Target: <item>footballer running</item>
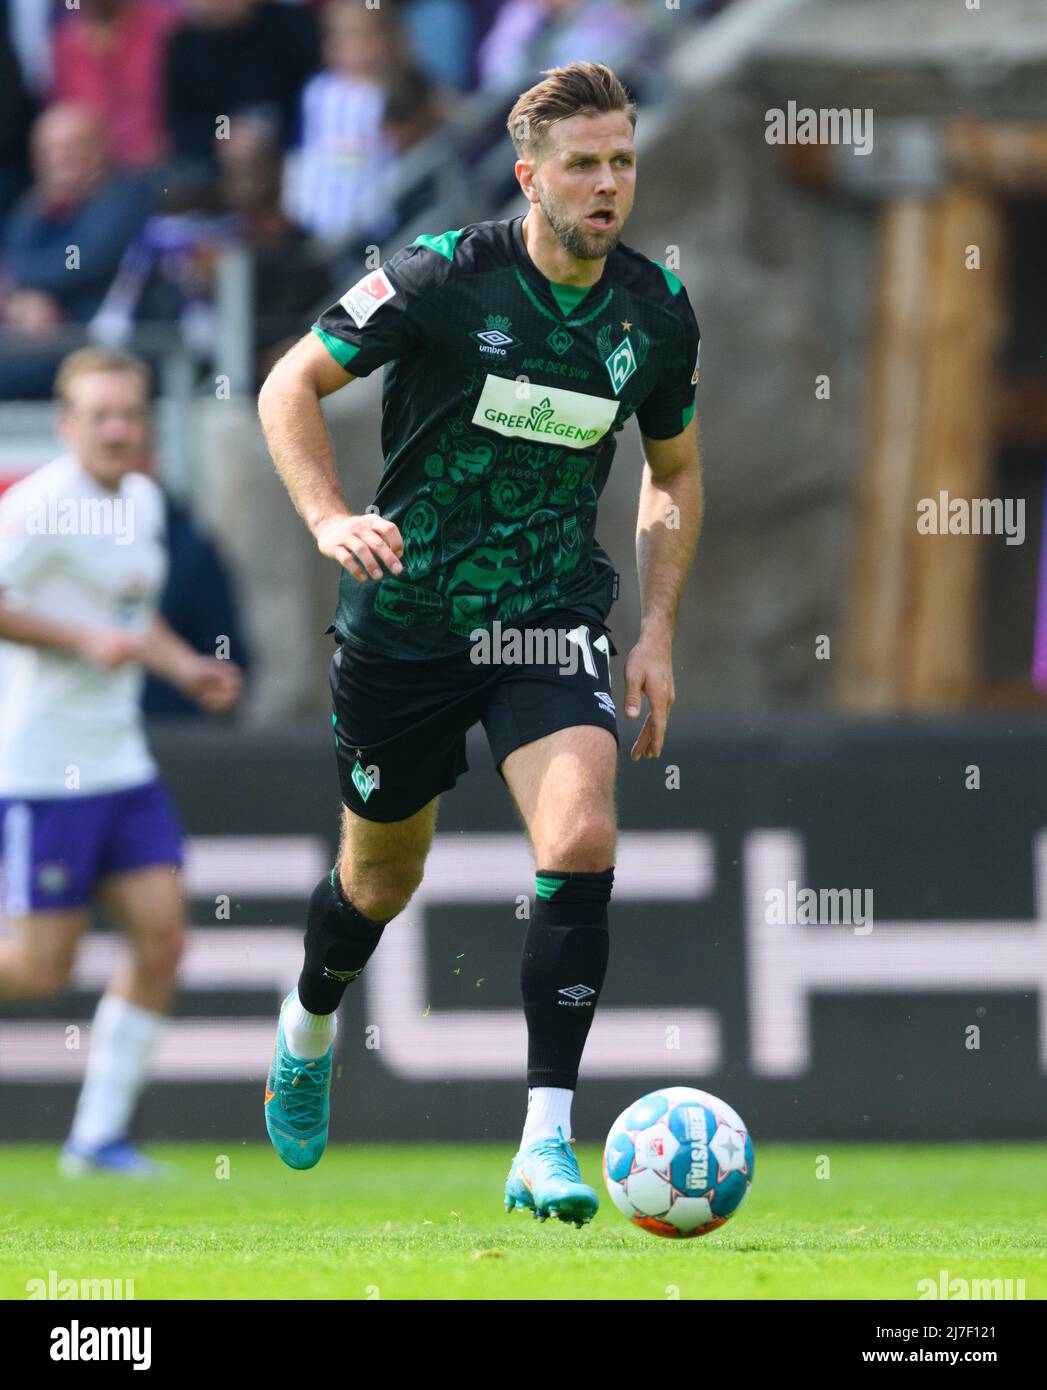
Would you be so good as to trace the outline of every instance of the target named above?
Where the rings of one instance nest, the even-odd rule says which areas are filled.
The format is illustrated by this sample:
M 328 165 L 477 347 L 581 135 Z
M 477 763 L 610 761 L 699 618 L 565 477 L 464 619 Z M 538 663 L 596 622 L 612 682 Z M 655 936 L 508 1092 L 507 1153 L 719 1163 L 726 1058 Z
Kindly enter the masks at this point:
M 671 270 L 620 243 L 636 192 L 635 104 L 610 68 L 587 62 L 550 70 L 516 101 L 507 122 L 528 214 L 418 237 L 354 285 L 275 366 L 260 392 L 260 414 L 277 471 L 322 553 L 342 566 L 331 669 L 334 732 L 343 807 L 339 860 L 308 901 L 302 975 L 282 1005 L 265 1095 L 267 1133 L 284 1163 L 301 1170 L 317 1164 L 326 1146 L 337 1005 L 422 880 L 441 795 L 466 771 L 466 733 L 482 721 L 497 768 L 527 829 L 536 864 L 536 898 L 523 946 L 521 982 L 528 1037 L 526 1120 L 505 1188 L 505 1205 L 582 1226 L 599 1206 L 572 1153 L 571 1103 L 605 975 L 616 840 L 615 777 L 619 735 L 611 689 L 609 613 L 619 578 L 595 537 L 597 507 L 624 423 L 636 415 L 645 456 L 636 534 L 642 624 L 625 664 L 626 715 L 637 717 L 642 694 L 650 705 L 630 756 L 659 758 L 673 699 L 672 648 L 678 603 L 697 543 L 703 504 L 694 406 L 700 334 L 686 292 Z M 381 438 L 385 467 L 370 509 L 351 513 L 338 478 L 319 400 L 380 366 L 384 368 Z M 497 625 L 523 635 L 552 629 L 574 646 L 578 662 L 477 663 L 474 642 Z
M 212 712 L 227 710 L 240 697 L 241 673 L 232 663 L 199 654 L 174 633 L 157 612 L 167 569 L 165 505 L 161 488 L 142 471 L 149 449 L 150 369 L 135 357 L 93 346 L 68 355 L 57 372 L 58 424 L 67 452 L 8 488 L 0 501 L 0 662 L 4 679 L 0 717 L 0 840 L 3 870 L 3 908 L 15 934 L 0 942 L 0 1001 L 43 999 L 67 986 L 93 900 L 100 900 L 126 935 L 131 950 L 118 964 L 94 1013 L 83 1085 L 59 1168 L 69 1176 L 100 1170 L 138 1178 L 163 1171 L 129 1139 L 129 1127 L 172 996 L 185 936 L 182 838 L 175 810 L 145 740 L 139 700 L 146 668 Z

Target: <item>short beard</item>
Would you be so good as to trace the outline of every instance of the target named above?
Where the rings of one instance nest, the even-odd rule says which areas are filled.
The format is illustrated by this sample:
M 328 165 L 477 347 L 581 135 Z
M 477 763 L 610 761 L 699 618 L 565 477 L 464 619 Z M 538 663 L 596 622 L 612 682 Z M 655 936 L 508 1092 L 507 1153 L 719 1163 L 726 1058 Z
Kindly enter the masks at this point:
M 563 248 L 576 259 L 595 260 L 607 256 L 618 244 L 621 233 L 619 226 L 615 225 L 612 231 L 603 234 L 587 231 L 560 214 L 558 206 L 546 197 L 540 197 L 539 204 L 550 226 Z

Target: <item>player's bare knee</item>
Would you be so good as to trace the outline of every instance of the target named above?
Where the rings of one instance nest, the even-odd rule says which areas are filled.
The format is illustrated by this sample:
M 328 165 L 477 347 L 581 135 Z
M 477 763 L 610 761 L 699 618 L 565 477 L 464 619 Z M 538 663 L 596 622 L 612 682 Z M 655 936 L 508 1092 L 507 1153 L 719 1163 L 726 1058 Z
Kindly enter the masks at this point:
M 343 893 L 363 915 L 375 920 L 390 919 L 404 910 L 420 883 L 424 869 L 424 863 L 401 859 L 394 861 L 371 860 L 355 863 L 348 874 L 342 872 Z
M 425 854 L 411 855 L 400 852 L 394 856 L 363 853 L 359 851 L 343 856 L 338 867 L 343 894 L 364 916 L 377 920 L 389 919 L 404 910 L 422 880 L 425 861 Z
M 364 876 L 356 880 L 349 895 L 350 902 L 365 916 L 374 920 L 387 920 L 396 916 L 405 909 L 420 881 L 403 875 L 401 870 L 395 876 L 383 877 Z
M 60 955 L 26 960 L 21 975 L 20 997 L 27 999 L 45 999 L 61 993 L 67 988 L 72 974 L 73 956 Z
M 136 963 L 155 977 L 169 977 L 174 975 L 184 953 L 186 942 L 186 932 L 182 925 L 172 925 L 155 930 L 136 939 L 133 948 Z
M 615 827 L 607 817 L 595 816 L 577 821 L 555 838 L 543 837 L 537 843 L 536 852 L 540 867 L 552 867 L 575 872 L 599 872 L 613 864 L 615 855 Z

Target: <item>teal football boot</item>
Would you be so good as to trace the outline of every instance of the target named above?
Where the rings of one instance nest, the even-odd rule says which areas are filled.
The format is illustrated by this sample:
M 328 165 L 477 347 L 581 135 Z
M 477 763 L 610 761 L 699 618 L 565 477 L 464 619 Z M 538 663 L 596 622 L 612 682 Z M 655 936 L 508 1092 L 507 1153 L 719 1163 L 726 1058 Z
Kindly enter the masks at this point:
M 556 1138 L 548 1137 L 539 1140 L 518 1152 L 511 1165 L 505 1188 L 505 1209 L 511 1212 L 514 1208 L 529 1209 L 538 1220 L 545 1221 L 551 1216 L 580 1227 L 593 1219 L 599 1205 L 596 1192 L 582 1182 L 579 1167 L 570 1142 L 563 1135 L 562 1129 L 558 1127 Z
M 329 1101 L 334 1043 L 320 1059 L 302 1059 L 294 1057 L 287 1048 L 282 1019 L 284 1009 L 296 993 L 294 989 L 283 1002 L 274 1050 L 265 1091 L 265 1115 L 267 1132 L 278 1155 L 288 1166 L 300 1170 L 309 1169 L 318 1163 L 327 1145 L 330 1112 Z

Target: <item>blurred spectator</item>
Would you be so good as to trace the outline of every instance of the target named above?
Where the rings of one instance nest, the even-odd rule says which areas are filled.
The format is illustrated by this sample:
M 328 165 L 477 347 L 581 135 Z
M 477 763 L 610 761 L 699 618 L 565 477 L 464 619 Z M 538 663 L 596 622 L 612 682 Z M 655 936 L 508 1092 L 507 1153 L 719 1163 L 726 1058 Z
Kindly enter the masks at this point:
M 52 44 L 52 24 L 62 0 L 4 0 L 9 31 L 27 90 L 35 100 L 44 100 L 51 86 Z M 62 5 L 62 13 L 68 7 Z
M 505 0 L 395 0 L 396 9 L 409 40 L 416 61 L 431 82 L 462 91 L 476 87 L 476 48 L 493 22 Z M 302 0 L 314 10 L 320 13 L 336 0 Z M 394 0 L 381 0 L 381 7 L 391 8 Z M 367 0 L 359 0 L 362 7 Z
M 383 217 L 382 181 L 394 159 L 394 146 L 384 127 L 386 87 L 395 70 L 404 70 L 410 60 L 405 36 L 387 7 L 368 10 L 354 0 L 332 0 L 323 14 L 325 69 L 308 82 L 302 95 L 301 145 L 287 163 L 284 203 L 293 217 L 313 234 L 327 238 L 343 238 L 353 231 L 372 226 L 378 234 L 391 228 Z
M 16 198 L 28 188 L 30 181 L 28 142 L 30 128 L 37 110 L 26 83 L 14 40 L 11 23 L 10 0 L 0 0 L 0 219 L 4 216 Z
M 453 104 L 457 99 L 456 95 L 432 82 L 423 70 L 412 63 L 401 67 L 395 71 L 387 82 L 384 125 L 395 154 L 401 154 L 428 136 L 446 119 Z
M 31 146 L 35 183 L 13 208 L 3 236 L 2 255 L 6 284 L 0 294 L 0 313 L 5 329 L 22 336 L 22 349 L 17 356 L 0 356 L 0 395 L 4 398 L 38 398 L 48 395 L 59 355 L 47 350 L 50 331 L 65 322 L 86 323 L 98 309 L 126 247 L 147 216 L 152 194 L 143 180 L 110 172 L 103 121 L 92 109 L 64 103 L 46 110 L 32 129 Z
M 428 136 L 446 119 L 455 96 L 450 89 L 437 87 L 424 71 L 411 65 L 400 68 L 387 83 L 384 126 L 397 157 Z M 417 184 L 398 200 L 395 210 L 395 223 L 397 228 L 430 207 L 436 198 L 436 173 Z
M 531 45 L 559 19 L 580 8 L 579 0 L 506 0 L 480 47 L 478 54 L 478 67 L 481 84 L 486 87 L 510 86 L 522 76 Z
M 218 639 L 228 638 L 228 649 L 223 654 L 246 673 L 249 655 L 243 635 L 234 588 L 228 569 L 212 541 L 198 529 L 190 513 L 165 492 L 166 516 L 166 539 L 169 567 L 159 610 L 173 630 L 197 652 L 214 658 Z M 153 676 L 146 677 L 141 706 L 148 717 L 201 718 L 203 710 L 173 686 Z
M 403 24 L 412 49 L 421 67 L 430 80 L 440 85 L 465 91 L 472 83 L 474 34 L 478 5 L 467 4 L 465 0 L 405 0 L 403 7 Z
M 127 347 L 137 318 L 153 321 L 177 321 L 188 352 L 209 361 L 217 332 L 212 298 L 216 260 L 224 245 L 235 245 L 240 238 L 233 217 L 208 210 L 151 215 L 126 251 L 106 297 L 90 325 L 90 335 L 96 341 L 112 347 Z
M 470 6 L 473 30 L 472 35 L 472 51 L 470 57 L 470 87 L 474 88 L 479 85 L 478 55 L 481 44 L 493 26 L 506 0 L 473 0 Z
M 80 0 L 82 8 L 59 22 L 54 35 L 53 97 L 58 101 L 76 101 L 92 107 L 103 116 L 109 135 L 111 156 L 118 167 L 134 170 L 155 163 L 166 153 L 164 94 L 164 59 L 167 40 L 180 16 L 172 0 Z
M 653 57 L 644 36 L 645 0 L 590 0 L 564 16 L 543 45 L 542 66 L 564 66 L 580 61 L 598 61 L 629 73 L 631 86 L 640 88 L 654 76 Z
M 277 358 L 302 334 L 303 325 L 332 293 L 330 273 L 304 229 L 288 219 L 281 205 L 282 149 L 277 132 L 265 122 L 245 117 L 232 124 L 230 139 L 222 144 L 220 159 L 220 192 L 223 206 L 236 216 L 241 236 L 254 255 L 254 294 L 256 367 L 258 387 Z
M 283 152 L 278 127 L 262 117 L 241 116 L 230 123 L 229 139 L 219 142 L 219 176 L 214 204 L 206 211 L 152 216 L 129 249 L 91 331 L 110 345 L 122 345 L 130 338 L 135 319 L 178 319 L 190 348 L 208 358 L 215 339 L 214 294 L 218 257 L 224 246 L 245 245 L 253 252 L 253 295 L 256 373 L 258 386 L 275 360 L 302 332 L 302 325 L 331 297 L 331 276 L 306 233 L 288 219 L 280 204 Z
M 315 16 L 306 8 L 264 0 L 182 0 L 186 20 L 174 32 L 168 45 L 166 71 L 168 125 L 180 177 L 214 178 L 217 168 L 219 120 L 250 111 L 264 113 L 278 124 L 285 147 L 293 134 L 300 95 L 306 79 L 320 67 L 319 33 Z
M 539 70 L 588 60 L 628 69 L 635 85 L 635 73 L 648 71 L 643 42 L 643 4 L 633 0 L 508 0 L 480 47 L 478 62 L 481 85 L 492 88 L 515 86 L 539 80 Z

